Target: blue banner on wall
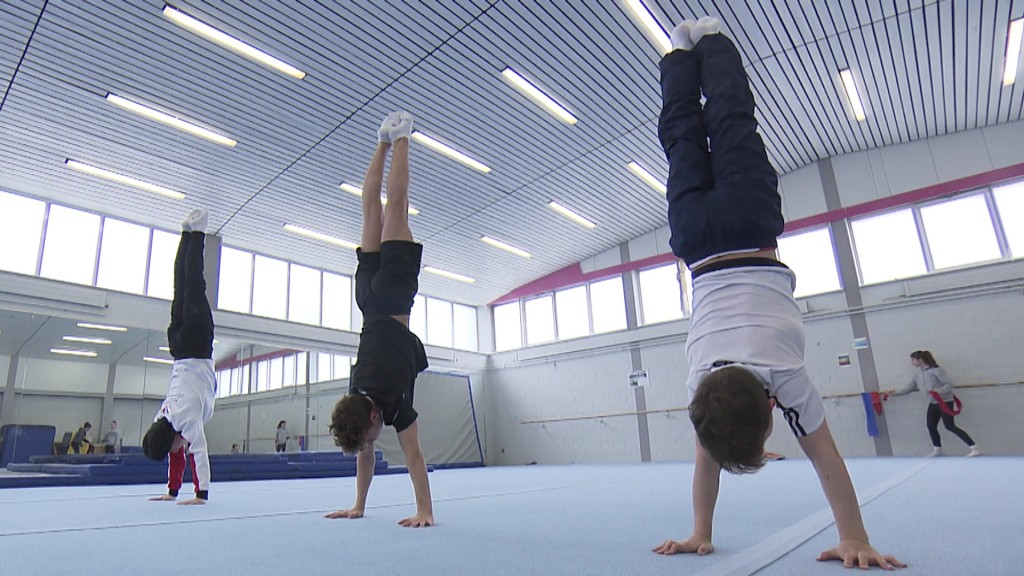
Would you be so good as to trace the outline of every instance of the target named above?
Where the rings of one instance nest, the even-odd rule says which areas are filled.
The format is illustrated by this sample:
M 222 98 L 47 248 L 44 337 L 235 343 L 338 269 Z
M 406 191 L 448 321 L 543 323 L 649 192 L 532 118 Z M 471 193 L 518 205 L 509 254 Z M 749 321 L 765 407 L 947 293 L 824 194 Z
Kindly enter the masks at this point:
M 862 392 L 862 398 L 866 415 L 867 431 L 870 437 L 875 437 L 879 434 L 873 397 L 871 392 Z

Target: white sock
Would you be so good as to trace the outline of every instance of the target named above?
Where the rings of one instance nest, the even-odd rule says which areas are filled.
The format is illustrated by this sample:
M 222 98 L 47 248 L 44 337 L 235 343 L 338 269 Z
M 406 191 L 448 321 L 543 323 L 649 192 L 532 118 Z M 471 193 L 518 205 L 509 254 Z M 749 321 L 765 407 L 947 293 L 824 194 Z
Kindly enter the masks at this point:
M 396 119 L 390 130 L 389 135 L 392 142 L 402 138 L 409 138 L 411 134 L 413 126 L 413 118 L 410 112 L 401 111 L 396 113 Z
M 378 131 L 378 137 L 380 142 L 389 143 L 391 142 L 390 131 L 393 125 L 396 123 L 399 112 L 391 112 L 383 121 Z
M 721 23 L 718 18 L 711 16 L 704 16 L 697 21 L 692 27 L 690 34 L 690 38 L 693 45 L 696 45 L 702 37 L 706 35 L 719 33 L 721 28 Z
M 685 20 L 675 27 L 671 33 L 671 43 L 674 50 L 691 50 L 693 47 L 693 43 L 690 38 L 690 33 L 692 28 L 695 23 L 693 20 Z
M 183 226 L 184 230 L 188 224 L 187 230 L 195 232 L 201 232 L 205 233 L 208 223 L 208 210 L 204 208 L 192 211 Z

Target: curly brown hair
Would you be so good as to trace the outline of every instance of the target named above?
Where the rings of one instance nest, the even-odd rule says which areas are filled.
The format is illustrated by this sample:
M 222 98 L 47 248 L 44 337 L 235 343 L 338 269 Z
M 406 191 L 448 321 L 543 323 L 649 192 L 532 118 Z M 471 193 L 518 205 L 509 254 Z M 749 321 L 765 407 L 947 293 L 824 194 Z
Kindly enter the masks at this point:
M 766 392 L 758 378 L 748 370 L 732 366 L 717 370 L 704 377 L 689 406 L 689 414 L 702 448 L 724 469 L 732 474 L 754 473 L 764 465 L 764 443 L 772 422 L 771 406 L 766 397 Z
M 370 415 L 373 404 L 367 397 L 357 394 L 349 394 L 340 399 L 335 406 L 331 418 L 330 431 L 337 446 L 341 447 L 344 452 L 350 454 L 359 452 L 365 445 L 366 435 L 371 425 Z

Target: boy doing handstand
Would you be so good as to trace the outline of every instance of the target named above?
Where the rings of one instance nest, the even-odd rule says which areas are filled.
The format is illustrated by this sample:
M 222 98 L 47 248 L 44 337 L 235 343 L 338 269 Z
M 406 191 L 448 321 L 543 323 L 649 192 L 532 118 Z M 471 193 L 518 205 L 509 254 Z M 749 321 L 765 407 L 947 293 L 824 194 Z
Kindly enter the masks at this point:
M 683 541 L 667 540 L 653 550 L 659 554 L 712 553 L 712 521 L 722 468 L 733 473 L 752 473 L 764 465 L 764 444 L 772 430 L 772 407 L 778 407 L 815 468 L 838 527 L 840 544 L 820 555 L 818 560 L 842 560 L 847 567 L 877 565 L 887 569 L 906 565 L 873 549 L 864 528 L 854 487 L 825 421 L 824 406 L 804 366 L 804 334 L 800 312 L 793 297 L 795 274 L 776 258 L 777 239 L 784 227 L 776 175 L 757 130 L 753 99 L 737 48 L 719 32 L 719 20 L 708 17 L 680 24 L 671 34 L 674 49 L 660 61 L 663 104 L 658 133 L 670 165 L 668 184 L 668 214 L 673 252 L 691 269 L 693 278 L 693 311 L 686 348 L 690 371 L 687 383 L 691 398 L 689 413 L 696 432 L 696 458 L 693 482 L 694 531 Z
M 358 265 L 355 277 L 356 301 L 364 317 L 356 363 L 351 374 L 349 393 L 338 402 L 333 412 L 330 428 L 336 443 L 347 453 L 357 452 L 356 498 L 352 508 L 327 514 L 326 518 L 359 518 L 363 516 L 375 465 L 374 445 L 385 425 L 395 427 L 414 489 L 417 511 L 415 515 L 401 520 L 399 524 L 410 527 L 426 527 L 434 524 L 428 476 L 418 436 L 417 413 L 413 407 L 415 379 L 428 365 L 422 342 L 407 328 L 418 284 L 423 245 L 414 242 L 408 221 L 409 159 L 409 138 L 412 128 L 412 116 L 406 112 L 395 112 L 385 119 L 379 132 L 379 142 L 364 181 L 362 194 L 363 222 L 361 246 L 357 251 Z M 391 149 L 391 162 L 387 185 L 387 203 L 382 209 L 381 194 L 385 162 Z
M 217 384 L 212 357 L 214 332 L 212 312 L 207 298 L 204 271 L 205 231 L 208 219 L 207 210 L 194 210 L 184 222 L 174 265 L 174 291 L 167 337 L 171 355 L 174 359 L 168 391 L 154 422 L 143 438 L 143 452 L 153 460 L 161 461 L 169 455 L 168 494 L 149 500 L 176 500 L 181 484 L 187 460 L 192 470 L 195 498 L 178 503 L 183 505 L 205 504 L 208 498 L 210 475 L 209 457 L 204 425 L 213 415 Z

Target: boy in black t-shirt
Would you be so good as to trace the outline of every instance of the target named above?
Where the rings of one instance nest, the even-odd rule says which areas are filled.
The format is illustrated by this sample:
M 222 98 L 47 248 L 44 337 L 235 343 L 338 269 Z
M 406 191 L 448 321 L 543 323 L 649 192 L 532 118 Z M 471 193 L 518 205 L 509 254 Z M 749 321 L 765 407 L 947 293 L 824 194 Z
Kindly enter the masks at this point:
M 417 288 L 423 245 L 414 242 L 408 221 L 409 139 L 412 128 L 412 116 L 406 112 L 394 112 L 385 119 L 379 131 L 379 143 L 364 180 L 362 197 L 363 221 L 361 247 L 357 249 L 358 266 L 355 276 L 356 301 L 364 317 L 356 363 L 351 374 L 349 393 L 338 402 L 332 414 L 330 429 L 335 441 L 344 451 L 357 453 L 357 495 L 352 508 L 327 514 L 326 518 L 360 518 L 364 514 L 367 494 L 375 470 L 374 444 L 385 424 L 395 427 L 414 489 L 417 508 L 416 515 L 399 521 L 401 525 L 411 527 L 433 526 L 434 521 L 426 466 L 418 438 L 417 413 L 413 407 L 413 395 L 416 376 L 429 366 L 422 343 L 408 328 L 410 314 Z M 383 208 L 380 196 L 388 150 L 392 153 L 387 185 L 387 202 Z

